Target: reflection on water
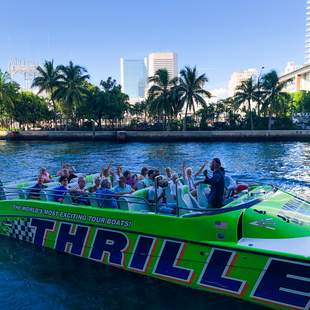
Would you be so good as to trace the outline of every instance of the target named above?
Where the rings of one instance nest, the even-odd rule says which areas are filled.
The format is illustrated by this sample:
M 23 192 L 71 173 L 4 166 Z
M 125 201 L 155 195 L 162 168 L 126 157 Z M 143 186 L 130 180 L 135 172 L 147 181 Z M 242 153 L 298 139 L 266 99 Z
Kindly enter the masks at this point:
M 229 307 L 235 309 L 259 309 L 259 307 L 221 296 L 195 291 L 94 263 L 67 255 L 63 255 L 44 249 L 38 249 L 30 245 L 0 237 L 0 297 L 2 309 L 122 309 L 189 309 L 194 305 L 196 309 L 225 309 Z M 125 167 L 137 172 L 143 166 L 160 167 L 170 166 L 180 172 L 183 159 L 196 170 L 205 159 L 220 157 L 227 171 L 236 177 L 271 182 L 310 200 L 310 143 L 158 143 L 154 144 L 142 143 L 121 144 L 111 143 L 74 142 L 70 143 L 58 142 L 8 142 L 0 141 L 0 179 L 5 182 L 34 177 L 40 166 L 45 166 L 53 173 L 57 172 L 63 162 L 71 162 L 80 172 L 95 172 L 100 170 L 101 166 L 113 160 L 115 164 L 121 164 Z

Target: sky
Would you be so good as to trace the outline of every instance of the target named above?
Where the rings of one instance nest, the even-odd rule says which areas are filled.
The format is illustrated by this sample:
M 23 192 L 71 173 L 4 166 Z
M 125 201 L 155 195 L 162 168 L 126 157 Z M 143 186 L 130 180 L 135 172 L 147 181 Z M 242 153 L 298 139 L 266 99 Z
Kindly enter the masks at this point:
M 197 66 L 198 71 L 206 74 L 209 79 L 208 89 L 222 92 L 226 89 L 230 76 L 234 71 L 265 66 L 265 71 L 275 69 L 281 72 L 289 60 L 300 64 L 304 62 L 305 21 L 306 15 L 306 0 L 141 0 L 0 0 L 1 25 L 0 30 L 0 69 L 7 70 L 9 62 L 15 58 L 41 63 L 46 59 L 53 59 L 58 64 L 66 64 L 71 60 L 75 63 L 86 67 L 94 84 L 110 76 L 120 81 L 120 57 L 141 58 L 151 52 L 164 51 L 173 51 L 177 53 L 180 69 L 186 65 Z

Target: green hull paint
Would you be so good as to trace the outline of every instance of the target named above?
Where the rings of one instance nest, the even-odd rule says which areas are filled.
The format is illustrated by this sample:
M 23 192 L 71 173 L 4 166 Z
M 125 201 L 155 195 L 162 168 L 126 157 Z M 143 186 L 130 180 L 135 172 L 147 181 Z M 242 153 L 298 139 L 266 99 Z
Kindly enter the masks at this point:
M 262 297 L 263 292 L 257 293 L 267 272 L 272 271 L 270 265 L 283 262 L 288 264 L 293 263 L 305 270 L 306 283 L 310 283 L 310 279 L 307 275 L 310 269 L 310 257 L 288 247 L 287 251 L 280 250 L 277 246 L 273 248 L 253 246 L 249 240 L 255 239 L 278 240 L 280 245 L 281 240 L 308 240 L 310 233 L 310 221 L 309 204 L 298 200 L 288 194 L 281 191 L 274 193 L 269 193 L 265 200 L 252 207 L 219 214 L 188 217 L 180 217 L 149 213 L 130 212 L 121 210 L 107 209 L 61 204 L 49 202 L 17 199 L 0 201 L 0 234 L 35 243 L 34 236 L 39 233 L 32 224 L 28 235 L 23 232 L 21 226 L 26 225 L 28 230 L 31 219 L 50 220 L 53 225 L 53 229 L 45 230 L 44 239 L 41 245 L 49 248 L 56 249 L 60 239 L 60 226 L 70 222 L 70 234 L 74 235 L 79 227 L 86 227 L 87 233 L 84 237 L 83 247 L 79 256 L 132 271 L 204 291 L 209 291 L 236 297 L 252 302 L 278 309 L 285 309 L 289 308 L 302 309 L 298 306 Z M 128 241 L 125 248 L 121 250 L 122 258 L 122 264 L 111 263 L 111 253 L 103 253 L 102 259 L 95 259 L 94 244 L 100 229 L 123 235 Z M 189 274 L 187 279 L 177 279 L 165 274 L 165 268 L 159 269 L 160 259 L 165 255 L 166 245 L 171 241 L 170 246 L 179 245 L 179 250 L 172 265 L 167 273 L 173 272 L 173 268 Z M 147 252 L 141 252 L 140 259 L 144 260 L 143 270 L 132 266 L 134 258 L 137 253 L 141 236 L 148 238 L 153 241 Z M 208 282 L 204 278 L 209 267 L 211 272 L 206 277 L 217 277 L 211 273 L 218 268 L 222 273 L 219 278 L 224 283 Z M 73 244 L 67 243 L 62 251 L 72 254 Z M 211 269 L 212 259 L 218 255 L 215 265 Z M 228 262 L 225 266 L 221 266 L 221 259 L 225 262 L 225 254 Z M 238 286 L 237 290 L 233 288 L 234 284 Z M 168 259 L 161 264 L 168 264 Z M 278 274 L 272 275 L 277 278 Z

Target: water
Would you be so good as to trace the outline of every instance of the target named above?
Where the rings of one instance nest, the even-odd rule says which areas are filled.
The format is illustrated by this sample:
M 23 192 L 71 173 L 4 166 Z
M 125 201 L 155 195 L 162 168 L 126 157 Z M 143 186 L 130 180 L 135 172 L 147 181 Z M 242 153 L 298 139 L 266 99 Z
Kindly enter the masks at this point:
M 39 249 L 27 244 L 2 237 L 0 241 L 0 298 L 2 309 L 118 309 L 123 308 L 136 309 L 188 309 L 195 305 L 195 309 L 225 309 L 229 307 L 236 309 L 260 309 L 260 307 L 229 298 L 213 294 L 199 292 L 112 268 L 67 255 L 62 255 L 46 249 Z M 310 143 L 170 143 L 160 144 L 134 143 L 130 144 L 75 142 L 70 143 L 56 142 L 8 142 L 0 141 L 0 178 L 4 183 L 17 179 L 34 178 L 40 166 L 46 166 L 50 172 L 56 173 L 63 162 L 69 162 L 82 172 L 95 172 L 112 160 L 117 164 L 121 163 L 126 168 L 137 172 L 143 165 L 162 168 L 169 166 L 180 172 L 183 160 L 196 170 L 205 159 L 219 156 L 228 172 L 238 178 L 258 180 L 275 184 L 309 200 L 310 194 Z

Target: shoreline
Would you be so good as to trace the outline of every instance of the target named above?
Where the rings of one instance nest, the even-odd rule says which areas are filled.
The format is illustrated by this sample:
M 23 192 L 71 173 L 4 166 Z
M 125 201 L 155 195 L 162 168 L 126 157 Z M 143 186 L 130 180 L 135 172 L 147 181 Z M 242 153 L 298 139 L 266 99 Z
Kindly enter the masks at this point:
M 224 131 L 140 131 L 59 131 L 32 131 L 31 130 L 18 132 L 12 131 L 0 131 L 0 140 L 19 141 L 39 140 L 40 141 L 104 141 L 127 142 L 189 142 L 193 141 L 208 142 L 253 142 L 276 141 L 301 141 L 310 142 L 310 130 L 262 130 Z

